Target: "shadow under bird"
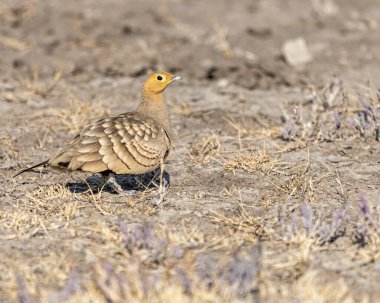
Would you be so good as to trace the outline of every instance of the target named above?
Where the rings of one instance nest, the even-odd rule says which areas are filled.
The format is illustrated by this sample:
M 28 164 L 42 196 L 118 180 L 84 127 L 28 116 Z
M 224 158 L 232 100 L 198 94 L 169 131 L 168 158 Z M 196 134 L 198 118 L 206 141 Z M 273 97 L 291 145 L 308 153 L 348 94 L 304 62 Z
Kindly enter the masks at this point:
M 166 187 L 163 187 L 163 164 L 172 147 L 171 140 L 171 129 L 169 112 L 165 103 L 163 93 L 167 86 L 174 81 L 182 78 L 162 71 L 150 75 L 143 84 L 140 103 L 135 111 L 107 117 L 90 124 L 74 137 L 72 141 L 50 159 L 18 172 L 14 177 L 38 167 L 44 166 L 71 171 L 79 170 L 87 172 L 100 173 L 107 178 L 107 182 L 111 183 L 118 192 L 122 191 L 120 185 L 115 181 L 114 174 L 144 174 L 152 171 L 160 167 L 160 198 L 156 204 L 162 201 Z

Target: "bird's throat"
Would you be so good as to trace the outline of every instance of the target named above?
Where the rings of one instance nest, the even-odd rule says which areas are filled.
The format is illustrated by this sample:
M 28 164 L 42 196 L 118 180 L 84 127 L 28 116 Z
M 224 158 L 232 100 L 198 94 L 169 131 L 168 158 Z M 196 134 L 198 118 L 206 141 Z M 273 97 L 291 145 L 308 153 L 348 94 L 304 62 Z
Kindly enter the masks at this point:
M 149 96 L 142 94 L 142 98 L 140 103 L 136 111 L 155 120 L 160 124 L 163 124 L 165 128 L 170 128 L 170 119 L 168 110 L 165 101 L 164 103 L 164 98 L 163 93 L 153 94 L 155 95 L 150 94 Z

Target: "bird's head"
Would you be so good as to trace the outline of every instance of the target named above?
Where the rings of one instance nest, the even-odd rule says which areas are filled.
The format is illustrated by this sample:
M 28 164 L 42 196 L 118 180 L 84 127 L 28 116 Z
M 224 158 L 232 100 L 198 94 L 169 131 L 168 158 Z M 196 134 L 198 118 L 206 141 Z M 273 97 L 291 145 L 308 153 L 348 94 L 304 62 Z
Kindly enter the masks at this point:
M 166 88 L 168 85 L 174 81 L 182 79 L 180 78 L 182 77 L 171 75 L 173 74 L 162 72 L 158 72 L 151 74 L 146 80 L 143 86 L 143 95 L 154 95 L 162 93 Z

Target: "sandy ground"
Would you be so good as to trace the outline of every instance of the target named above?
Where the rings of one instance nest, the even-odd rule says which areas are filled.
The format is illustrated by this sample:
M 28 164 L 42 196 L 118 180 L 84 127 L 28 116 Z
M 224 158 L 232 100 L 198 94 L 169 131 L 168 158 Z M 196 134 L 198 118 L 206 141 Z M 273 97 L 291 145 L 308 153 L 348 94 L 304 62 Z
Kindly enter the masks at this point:
M 380 256 L 380 103 L 377 94 L 380 83 L 380 7 L 376 0 L 320 0 L 204 1 L 186 0 L 136 1 L 0 0 L 0 183 L 0 302 L 379 302 Z M 99 190 L 96 186 L 97 177 L 80 173 L 71 174 L 45 170 L 11 178 L 19 169 L 45 160 L 89 122 L 108 114 L 119 113 L 135 109 L 144 77 L 152 70 L 165 70 L 182 76 L 184 80 L 171 86 L 165 95 L 172 115 L 176 149 L 170 155 L 166 168 L 171 184 L 166 200 L 158 207 L 151 204 L 156 191 L 141 184 L 140 179 L 122 178 L 120 183 L 138 190 L 130 195 L 118 195 L 106 188 Z M 303 39 L 309 59 L 307 64 L 291 65 L 283 44 L 297 38 Z

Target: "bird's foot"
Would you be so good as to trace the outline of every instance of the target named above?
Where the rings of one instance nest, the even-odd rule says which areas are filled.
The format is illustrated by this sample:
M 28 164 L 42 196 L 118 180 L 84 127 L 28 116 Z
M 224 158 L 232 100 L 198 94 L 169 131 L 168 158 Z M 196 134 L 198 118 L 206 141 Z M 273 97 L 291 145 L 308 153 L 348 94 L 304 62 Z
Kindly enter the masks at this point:
M 161 204 L 163 202 L 164 198 L 166 195 L 168 191 L 169 183 L 164 177 L 161 183 L 160 181 L 160 184 L 158 188 L 158 196 L 156 197 L 152 200 L 152 204 L 157 206 Z
M 122 187 L 116 180 L 115 176 L 110 176 L 108 179 L 107 183 L 117 194 L 121 194 L 126 196 L 130 196 L 134 194 L 136 192 L 135 190 L 131 190 L 125 191 Z

